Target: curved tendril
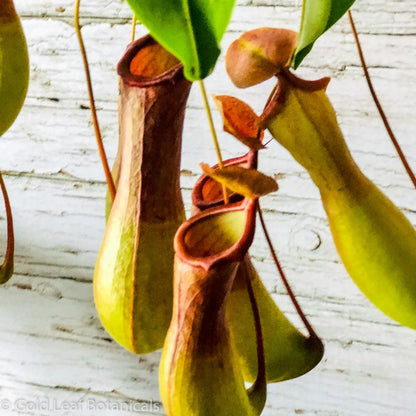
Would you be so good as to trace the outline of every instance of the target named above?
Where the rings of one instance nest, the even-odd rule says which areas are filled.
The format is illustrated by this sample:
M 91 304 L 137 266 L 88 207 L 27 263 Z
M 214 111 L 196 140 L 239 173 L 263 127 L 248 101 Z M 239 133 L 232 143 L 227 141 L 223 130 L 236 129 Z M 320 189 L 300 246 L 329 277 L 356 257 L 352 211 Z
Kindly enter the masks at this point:
M 7 221 L 7 246 L 4 263 L 0 265 L 0 284 L 7 282 L 11 277 L 13 273 L 14 263 L 14 232 L 12 212 L 8 195 L 6 187 L 1 172 L 0 173 L 0 185 L 3 196 L 5 206 Z
M 311 337 L 319 339 L 319 338 L 312 326 L 309 322 L 298 302 L 294 294 L 282 268 L 270 238 L 261 210 L 260 205 L 258 205 L 258 211 L 261 224 L 273 259 L 280 275 L 281 279 L 290 298 L 298 314 L 310 335 Z
M 74 17 L 75 28 L 81 52 L 85 72 L 92 118 L 93 122 L 96 140 L 106 179 L 110 195 L 113 201 L 114 201 L 116 190 L 106 155 L 98 120 L 94 97 L 90 73 L 88 60 L 79 22 L 80 0 L 75 0 L 74 10 L 75 8 Z
M 383 109 L 373 86 L 371 78 L 367 67 L 359 38 L 352 15 L 350 11 L 348 11 L 348 15 L 353 34 L 357 47 L 358 53 L 363 70 L 365 78 L 367 82 L 371 95 L 376 106 L 380 116 L 384 124 L 386 130 L 392 142 L 407 173 L 415 188 L 416 188 L 416 177 L 409 164 L 394 134 L 390 125 L 387 117 Z

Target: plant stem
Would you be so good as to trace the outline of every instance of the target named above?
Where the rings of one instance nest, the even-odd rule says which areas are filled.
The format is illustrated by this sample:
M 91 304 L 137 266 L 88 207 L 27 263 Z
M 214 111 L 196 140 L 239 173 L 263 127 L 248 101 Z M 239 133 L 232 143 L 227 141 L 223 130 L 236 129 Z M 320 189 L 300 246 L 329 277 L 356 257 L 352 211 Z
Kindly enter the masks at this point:
M 113 201 L 114 201 L 116 190 L 115 186 L 109 166 L 104 147 L 101 133 L 98 120 L 93 91 L 89 67 L 88 61 L 79 21 L 80 0 L 75 0 L 74 24 L 81 52 L 85 72 L 92 118 L 93 122 L 96 140 L 106 179 L 110 195 Z
M 133 13 L 132 21 L 131 38 L 132 43 L 135 39 L 136 29 L 137 18 L 135 13 Z
M 357 47 L 358 53 L 360 60 L 369 89 L 380 116 L 383 122 L 387 132 L 396 150 L 407 173 L 415 188 L 416 188 L 416 177 L 411 168 L 390 126 L 389 122 L 379 101 L 377 95 L 373 86 L 371 78 L 365 60 L 358 34 L 352 16 L 350 9 L 348 13 L 349 20 Z
M 7 246 L 4 263 L 0 265 L 0 283 L 4 283 L 8 281 L 13 274 L 14 260 L 14 232 L 12 212 L 8 195 L 6 187 L 1 172 L 0 173 L 0 185 L 4 200 L 5 207 L 7 220 Z
M 309 333 L 311 337 L 319 338 L 311 325 L 308 320 L 300 306 L 294 294 L 277 257 L 277 255 L 270 238 L 263 216 L 261 209 L 259 204 L 258 211 L 261 224 L 273 259 L 280 275 L 286 290 L 298 314 L 305 326 Z
M 204 105 L 208 120 L 214 145 L 218 160 L 218 164 L 219 168 L 223 169 L 224 167 L 223 161 L 219 144 L 214 125 L 212 117 L 211 109 L 210 109 L 206 91 L 203 80 L 199 80 L 199 83 L 203 99 Z M 223 195 L 225 205 L 229 203 L 229 199 L 225 185 L 222 185 Z

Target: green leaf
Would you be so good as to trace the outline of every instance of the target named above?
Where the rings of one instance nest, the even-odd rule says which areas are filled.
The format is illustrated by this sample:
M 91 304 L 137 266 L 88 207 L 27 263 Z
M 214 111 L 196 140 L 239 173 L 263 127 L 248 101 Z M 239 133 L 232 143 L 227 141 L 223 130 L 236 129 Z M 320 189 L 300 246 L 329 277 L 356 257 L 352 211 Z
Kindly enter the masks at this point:
M 203 79 L 212 72 L 220 52 L 219 45 L 230 19 L 235 0 L 127 0 L 139 20 L 147 27 L 151 34 L 162 46 L 179 59 L 183 63 L 185 77 L 192 81 Z
M 325 32 L 337 22 L 348 10 L 353 4 L 355 0 L 303 0 L 303 6 L 302 19 L 297 48 L 294 55 L 292 66 L 296 69 L 300 64 L 304 58 L 311 50 L 315 41 Z

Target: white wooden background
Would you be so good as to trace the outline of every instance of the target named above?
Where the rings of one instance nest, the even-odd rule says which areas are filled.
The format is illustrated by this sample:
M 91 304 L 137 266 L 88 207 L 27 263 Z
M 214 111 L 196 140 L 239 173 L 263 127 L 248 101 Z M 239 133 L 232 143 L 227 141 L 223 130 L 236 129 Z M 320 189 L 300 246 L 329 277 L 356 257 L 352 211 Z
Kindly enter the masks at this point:
M 137 357 L 123 350 L 104 331 L 95 313 L 91 283 L 95 260 L 104 230 L 104 204 L 105 186 L 92 129 L 82 65 L 72 23 L 72 0 L 14 0 L 22 18 L 28 42 L 31 62 L 31 82 L 25 106 L 17 122 L 0 140 L 0 168 L 4 173 L 13 206 L 17 241 L 15 275 L 0 291 L 0 414 L 100 416 L 165 414 L 159 403 L 157 376 L 159 353 Z M 261 156 L 261 168 L 268 174 L 279 174 L 280 191 L 262 202 L 282 262 L 303 307 L 326 344 L 325 358 L 314 371 L 297 380 L 271 385 L 264 416 L 302 416 L 416 416 L 416 332 L 397 325 L 369 304 L 352 283 L 340 263 L 332 242 L 317 191 L 306 172 L 274 141 Z M 313 53 L 305 62 L 302 73 L 311 78 L 330 75 L 332 80 L 328 91 L 353 154 L 361 167 L 403 210 L 416 225 L 416 194 L 403 170 L 380 122 L 364 81 L 347 20 L 343 20 L 317 44 Z M 416 3 L 412 0 L 358 0 L 353 10 L 376 88 L 412 166 L 416 170 Z M 103 134 L 110 159 L 114 157 L 117 141 L 117 79 L 115 67 L 130 37 L 130 14 L 128 6 L 118 1 L 83 0 L 82 9 L 84 29 Z M 243 31 L 260 26 L 299 28 L 300 0 L 240 0 L 224 42 L 224 48 Z M 198 163 L 215 161 L 198 89 L 194 87 L 187 112 L 184 137 L 182 184 L 188 210 L 191 188 L 199 173 Z M 279 305 L 295 320 L 295 315 L 279 281 L 259 229 L 252 254 L 262 277 Z M 256 109 L 260 111 L 272 83 L 249 90 L 235 90 L 227 78 L 220 59 L 216 72 L 206 81 L 209 92 L 233 94 L 248 101 Z M 245 150 L 229 136 L 221 134 L 220 138 L 225 158 L 241 154 Z M 0 239 L 3 253 L 5 242 L 5 217 L 1 210 Z

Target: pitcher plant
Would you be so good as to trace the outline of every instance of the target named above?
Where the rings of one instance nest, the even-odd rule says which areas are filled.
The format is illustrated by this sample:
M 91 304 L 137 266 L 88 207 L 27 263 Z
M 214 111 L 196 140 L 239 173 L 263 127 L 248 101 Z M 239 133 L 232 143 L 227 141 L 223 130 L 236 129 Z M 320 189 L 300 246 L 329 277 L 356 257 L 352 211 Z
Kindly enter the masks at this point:
M 98 257 L 94 277 L 94 291 L 96 307 L 103 325 L 116 341 L 133 352 L 146 353 L 162 347 L 172 312 L 173 238 L 176 231 L 185 218 L 179 182 L 182 131 L 186 102 L 192 84 L 183 77 L 183 68 L 179 61 L 166 51 L 149 35 L 132 43 L 119 63 L 120 86 L 119 107 L 120 134 L 118 154 L 113 172 L 117 186 L 116 196 L 111 208 L 104 237 Z
M 243 62 L 238 71 L 228 71 L 235 85 L 246 87 L 255 85 L 260 81 L 252 75 L 251 68 L 269 62 L 261 81 L 276 75 L 279 80 L 262 116 L 262 126 L 268 128 L 273 137 L 290 152 L 295 159 L 307 170 L 319 191 L 337 250 L 349 274 L 368 299 L 384 313 L 401 324 L 416 329 L 416 231 L 406 217 L 362 172 L 353 159 L 338 124 L 335 112 L 325 92 L 329 79 L 325 78 L 315 81 L 305 81 L 295 76 L 283 62 L 289 62 L 296 45 L 292 41 L 292 49 L 275 47 L 271 54 L 269 45 L 287 45 L 289 39 L 293 39 L 293 32 L 262 27 L 246 33 L 230 45 L 226 59 L 230 68 L 235 62 Z M 284 60 L 279 52 L 281 48 L 285 50 Z
M 257 349 L 254 323 L 247 286 L 247 279 L 250 280 L 259 310 L 262 328 L 266 367 L 267 382 L 275 382 L 295 378 L 313 369 L 321 360 L 324 349 L 321 341 L 314 332 L 305 337 L 285 316 L 275 303 L 260 279 L 252 263 L 248 253 L 238 266 L 235 277 L 226 306 L 226 316 L 240 361 L 245 380 L 252 381 L 257 377 Z M 224 203 L 221 186 L 207 175 L 202 175 L 196 182 L 192 192 L 192 212 L 197 213 L 210 208 L 222 206 Z M 244 156 L 224 161 L 225 166 L 238 165 L 247 168 L 256 168 L 256 158 L 254 152 L 250 151 Z M 233 193 L 228 196 L 231 202 L 243 201 L 244 196 Z
M 175 237 L 174 305 L 172 319 L 165 342 L 161 360 L 159 376 L 161 396 L 167 415 L 172 416 L 186 415 L 193 416 L 203 416 L 214 415 L 222 416 L 259 415 L 264 407 L 266 395 L 266 385 L 263 350 L 258 355 L 258 374 L 255 382 L 250 390 L 246 390 L 243 376 L 226 315 L 227 306 L 237 270 L 245 256 L 254 236 L 256 200 L 246 200 L 220 207 L 214 207 L 192 217 L 180 227 Z M 261 344 L 263 340 L 258 335 L 257 342 Z

